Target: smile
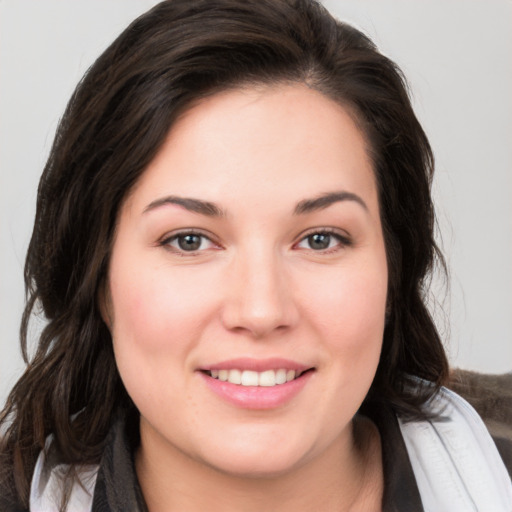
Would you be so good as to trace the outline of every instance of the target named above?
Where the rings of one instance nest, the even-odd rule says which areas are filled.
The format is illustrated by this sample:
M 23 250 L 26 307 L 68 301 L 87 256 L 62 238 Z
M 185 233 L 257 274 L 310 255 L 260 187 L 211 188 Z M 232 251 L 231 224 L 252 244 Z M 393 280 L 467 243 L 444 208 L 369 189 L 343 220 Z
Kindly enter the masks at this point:
M 215 379 L 237 385 L 248 386 L 271 387 L 281 385 L 294 380 L 299 377 L 304 372 L 283 368 L 266 370 L 261 372 L 249 370 L 229 369 L 213 370 L 206 372 L 211 377 Z
M 239 408 L 246 409 L 274 409 L 285 405 L 301 392 L 316 372 L 316 367 L 307 365 L 293 360 L 277 357 L 261 359 L 247 358 L 242 357 L 228 360 L 197 368 L 197 374 L 202 377 L 204 384 L 216 395 L 226 402 Z
M 238 408 L 258 410 L 273 409 L 283 406 L 288 403 L 303 390 L 315 372 L 315 368 L 303 369 L 291 369 L 279 368 L 260 371 L 252 370 L 240 370 L 236 368 L 223 368 L 198 371 L 198 375 L 202 376 L 203 381 L 210 390 L 224 401 Z

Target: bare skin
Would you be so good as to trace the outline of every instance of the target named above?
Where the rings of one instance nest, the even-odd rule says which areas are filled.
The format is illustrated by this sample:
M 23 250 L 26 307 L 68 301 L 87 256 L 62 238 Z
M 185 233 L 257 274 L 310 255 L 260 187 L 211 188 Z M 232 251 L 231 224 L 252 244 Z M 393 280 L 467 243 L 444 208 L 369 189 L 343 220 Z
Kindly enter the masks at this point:
M 166 485 L 154 485 L 162 481 L 160 468 L 139 451 L 136 458 L 136 469 L 149 512 L 199 511 L 222 512 L 255 512 L 264 511 L 295 512 L 318 510 L 329 512 L 380 512 L 383 490 L 383 478 L 380 435 L 375 425 L 365 417 L 357 416 L 354 420 L 354 440 L 347 462 L 343 462 L 337 451 L 332 450 L 331 456 L 320 464 L 299 468 L 291 474 L 254 478 L 234 477 L 189 461 L 187 457 L 177 457 L 172 465 L 165 468 Z

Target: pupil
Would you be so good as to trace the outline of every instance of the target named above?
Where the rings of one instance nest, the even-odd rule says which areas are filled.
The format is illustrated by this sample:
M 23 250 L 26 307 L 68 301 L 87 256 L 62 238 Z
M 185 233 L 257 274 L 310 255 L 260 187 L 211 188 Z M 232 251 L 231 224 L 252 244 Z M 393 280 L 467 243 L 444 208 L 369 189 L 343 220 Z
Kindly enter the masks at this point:
M 330 235 L 328 234 L 317 233 L 308 237 L 309 244 L 312 249 L 325 249 L 329 247 L 330 241 Z
M 201 242 L 201 238 L 199 235 L 189 234 L 190 235 L 185 235 L 178 238 L 178 244 L 181 249 L 187 251 L 191 251 L 199 249 Z

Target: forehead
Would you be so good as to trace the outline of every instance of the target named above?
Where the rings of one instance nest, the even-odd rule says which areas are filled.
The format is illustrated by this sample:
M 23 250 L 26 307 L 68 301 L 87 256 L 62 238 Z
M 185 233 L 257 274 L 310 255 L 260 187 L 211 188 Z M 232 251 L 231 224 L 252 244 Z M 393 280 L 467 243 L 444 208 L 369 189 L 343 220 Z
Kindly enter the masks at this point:
M 334 190 L 348 190 L 376 199 L 375 179 L 365 137 L 348 109 L 320 93 L 301 84 L 249 87 L 225 91 L 201 100 L 182 114 L 172 127 L 164 144 L 137 184 L 131 198 L 142 204 L 164 193 L 181 194 L 218 202 L 238 194 L 258 195 L 267 201 L 278 200 L 283 203 Z

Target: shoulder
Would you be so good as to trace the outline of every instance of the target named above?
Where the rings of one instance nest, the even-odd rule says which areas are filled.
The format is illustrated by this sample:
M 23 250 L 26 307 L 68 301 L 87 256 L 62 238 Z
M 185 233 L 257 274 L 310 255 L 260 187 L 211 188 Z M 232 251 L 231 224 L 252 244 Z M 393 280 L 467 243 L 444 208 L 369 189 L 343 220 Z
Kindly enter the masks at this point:
M 407 421 L 399 418 L 400 427 L 425 510 L 490 510 L 503 512 L 512 510 L 512 481 L 497 446 L 483 420 L 469 402 L 452 390 L 443 387 L 423 406 L 430 419 Z
M 470 403 L 483 420 L 492 437 L 512 479 L 512 372 L 500 375 L 483 374 L 464 370 L 452 370 L 447 387 L 454 391 Z

